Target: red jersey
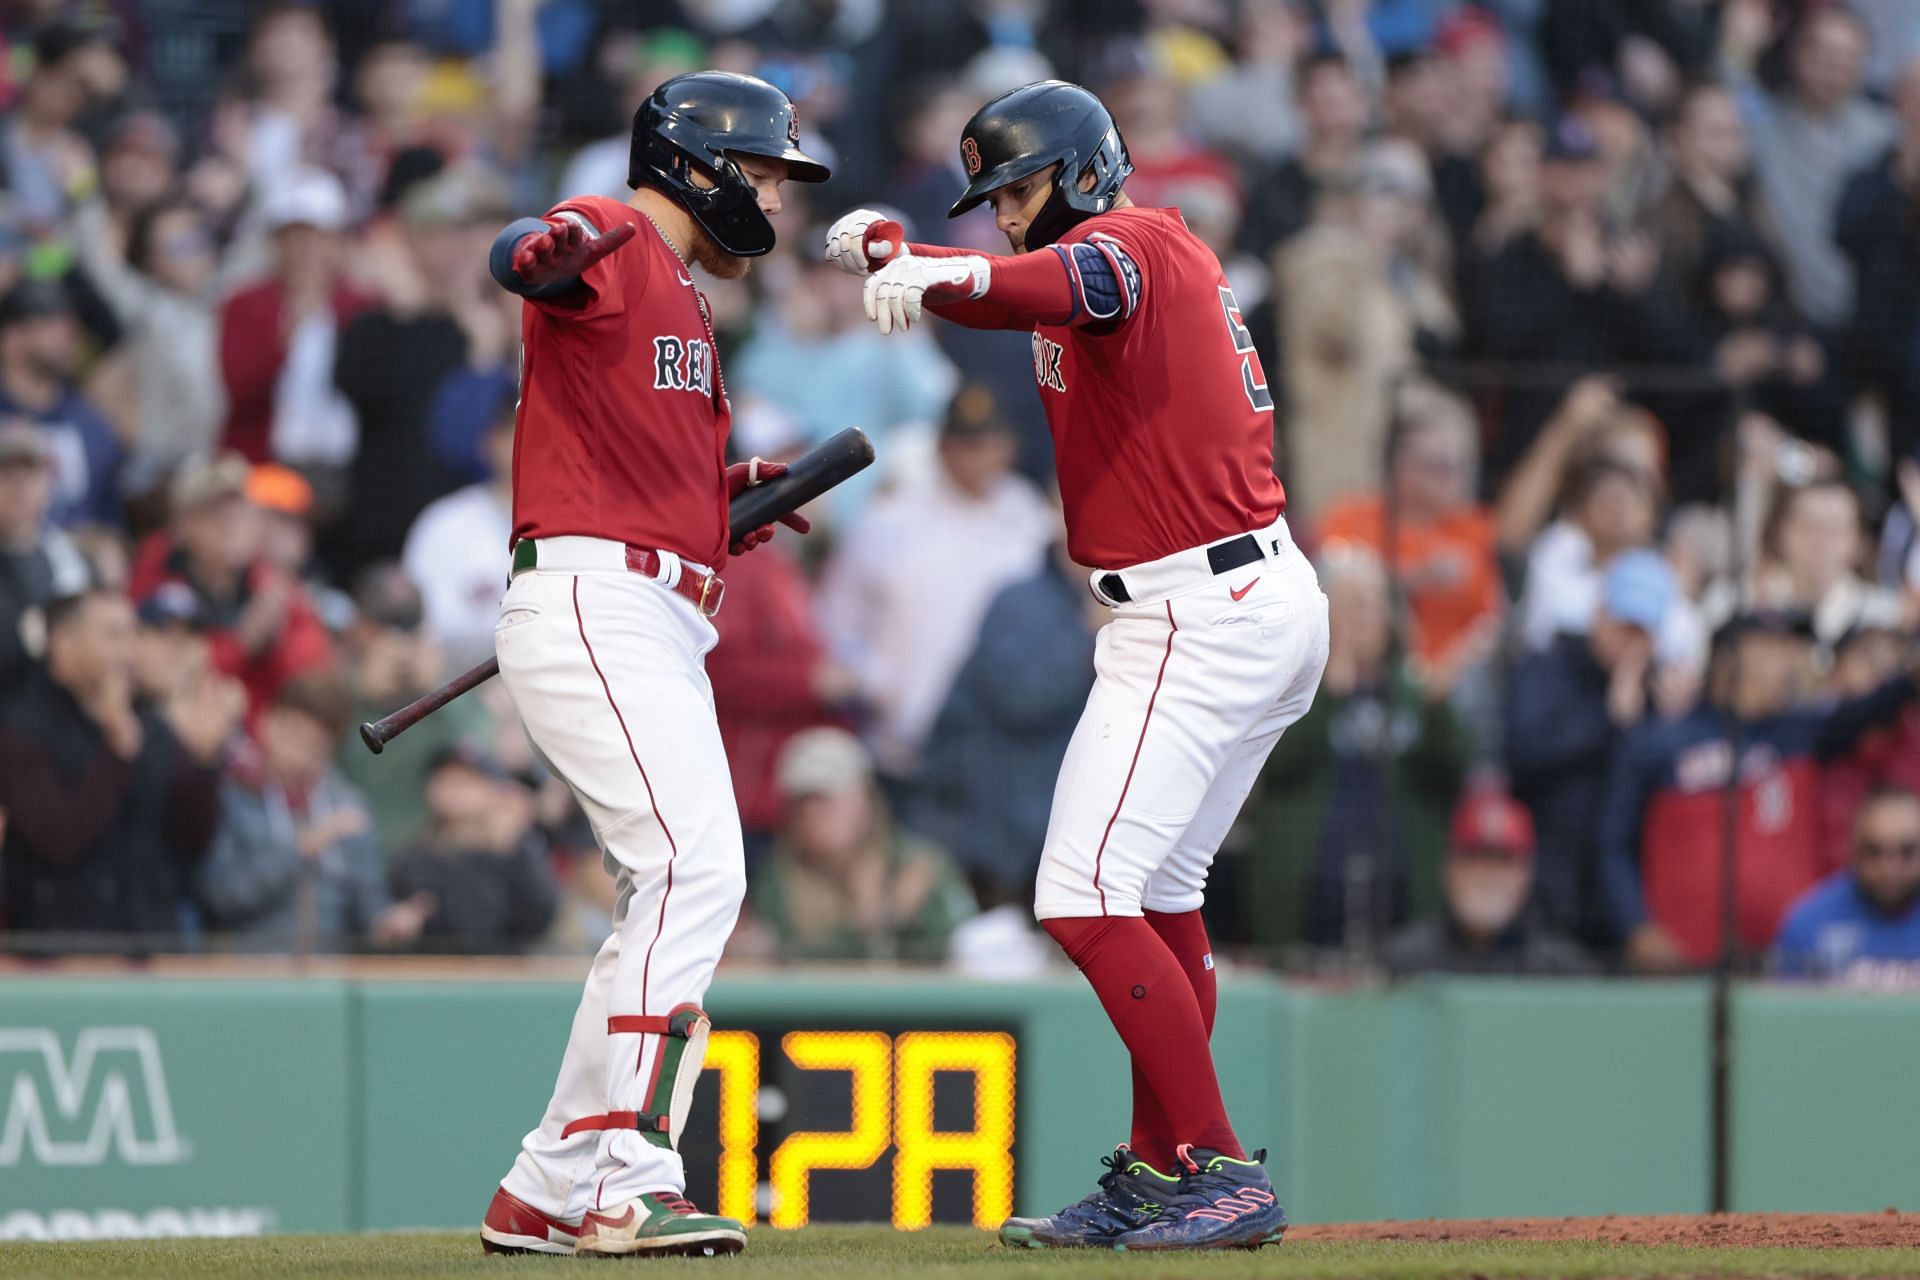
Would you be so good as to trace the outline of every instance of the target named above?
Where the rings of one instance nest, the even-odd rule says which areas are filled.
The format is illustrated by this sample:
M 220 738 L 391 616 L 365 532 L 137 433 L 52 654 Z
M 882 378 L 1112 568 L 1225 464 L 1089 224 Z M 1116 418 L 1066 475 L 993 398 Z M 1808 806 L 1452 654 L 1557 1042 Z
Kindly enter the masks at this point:
M 557 206 L 546 217 L 578 216 L 602 231 L 622 221 L 636 225 L 634 241 L 593 265 L 583 276 L 584 290 L 560 299 L 527 300 L 522 309 L 522 367 L 513 464 L 513 537 L 589 536 L 673 552 L 693 562 L 717 568 L 726 557 L 728 508 L 724 453 L 731 423 L 705 300 L 671 246 L 640 211 L 607 197 L 580 197 Z
M 1286 497 L 1272 467 L 1273 401 L 1250 334 L 1215 255 L 1188 229 L 1177 210 L 1128 207 L 1086 219 L 1057 242 L 1074 275 L 1070 246 L 1083 243 L 1099 247 L 1112 259 L 1124 293 L 1119 316 L 1105 326 L 1039 325 L 1032 336 L 1036 379 L 1053 436 L 1070 553 L 1080 565 L 1116 570 L 1270 525 L 1283 513 Z

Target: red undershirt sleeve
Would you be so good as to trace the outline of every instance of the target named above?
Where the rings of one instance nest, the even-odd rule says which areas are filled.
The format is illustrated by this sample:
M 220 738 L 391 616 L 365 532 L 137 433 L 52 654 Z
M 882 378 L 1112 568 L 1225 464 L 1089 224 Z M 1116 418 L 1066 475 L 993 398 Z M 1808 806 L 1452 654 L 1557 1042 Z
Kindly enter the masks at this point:
M 944 319 L 973 329 L 1031 329 L 1037 325 L 1066 323 L 1074 314 L 1075 306 L 1067 270 L 1057 254 L 1047 251 L 1018 255 L 979 255 L 967 250 L 935 245 L 909 244 L 909 253 L 928 258 L 971 256 L 984 257 L 991 271 L 989 288 L 982 298 L 937 302 L 928 298 L 926 305 Z

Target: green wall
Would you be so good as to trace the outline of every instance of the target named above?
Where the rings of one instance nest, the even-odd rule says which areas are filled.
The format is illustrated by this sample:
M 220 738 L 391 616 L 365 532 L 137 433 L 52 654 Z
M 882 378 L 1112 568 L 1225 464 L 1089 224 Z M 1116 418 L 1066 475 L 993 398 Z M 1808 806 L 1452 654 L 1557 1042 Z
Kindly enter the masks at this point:
M 573 983 L 529 982 L 11 978 L 0 995 L 0 1236 L 137 1230 L 329 1230 L 470 1225 L 547 1097 L 578 993 Z M 1269 1147 L 1274 1174 L 1295 1220 L 1703 1211 L 1709 1191 L 1709 992 L 1704 983 L 1421 982 L 1388 990 L 1307 988 L 1252 975 L 1224 981 L 1215 1051 L 1236 1124 L 1247 1142 Z M 1903 1101 L 1920 1049 L 1920 1001 L 1755 987 L 1736 994 L 1732 1186 L 1737 1208 L 1839 1210 L 1920 1207 L 1920 1112 Z M 708 1000 L 718 1025 L 1015 1026 L 1020 1034 L 1019 1208 L 1045 1211 L 1084 1192 L 1099 1154 L 1127 1132 L 1126 1073 L 1117 1038 L 1077 979 L 1015 985 L 809 970 L 804 974 L 720 981 Z

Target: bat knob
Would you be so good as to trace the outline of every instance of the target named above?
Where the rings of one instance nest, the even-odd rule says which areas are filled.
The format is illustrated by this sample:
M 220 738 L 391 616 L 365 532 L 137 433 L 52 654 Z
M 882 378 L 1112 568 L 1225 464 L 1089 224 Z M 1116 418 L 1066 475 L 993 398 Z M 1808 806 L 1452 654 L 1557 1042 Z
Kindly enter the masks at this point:
M 384 740 L 372 722 L 360 724 L 359 731 L 362 741 L 370 752 L 376 755 L 381 754 L 384 748 Z

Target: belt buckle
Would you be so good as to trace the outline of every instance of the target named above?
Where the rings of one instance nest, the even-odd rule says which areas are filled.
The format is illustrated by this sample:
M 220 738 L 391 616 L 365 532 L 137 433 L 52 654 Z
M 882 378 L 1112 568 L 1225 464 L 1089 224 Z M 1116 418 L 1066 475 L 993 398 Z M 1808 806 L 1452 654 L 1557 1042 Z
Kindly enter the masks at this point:
M 718 612 L 724 600 L 725 592 L 725 582 L 716 574 L 708 574 L 703 578 L 696 606 L 699 613 L 704 617 L 710 618 Z

